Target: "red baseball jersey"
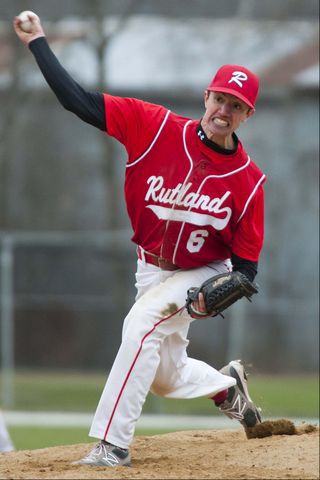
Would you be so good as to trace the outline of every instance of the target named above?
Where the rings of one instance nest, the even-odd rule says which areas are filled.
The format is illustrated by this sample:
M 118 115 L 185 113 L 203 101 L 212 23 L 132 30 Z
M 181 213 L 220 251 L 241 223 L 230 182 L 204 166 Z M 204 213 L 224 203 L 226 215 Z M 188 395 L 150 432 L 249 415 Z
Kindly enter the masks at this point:
M 137 99 L 117 97 L 105 94 L 105 102 L 107 133 L 114 137 L 124 145 L 128 155 L 125 180 L 125 199 L 134 234 L 132 240 L 146 251 L 162 257 L 183 268 L 194 268 L 214 261 L 230 258 L 232 253 L 252 261 L 257 261 L 263 244 L 264 224 L 264 206 L 262 185 L 266 177 L 253 162 L 245 151 L 240 141 L 235 153 L 226 155 L 213 150 L 202 142 L 197 133 L 198 120 L 193 120 L 180 116 L 161 106 L 148 103 Z

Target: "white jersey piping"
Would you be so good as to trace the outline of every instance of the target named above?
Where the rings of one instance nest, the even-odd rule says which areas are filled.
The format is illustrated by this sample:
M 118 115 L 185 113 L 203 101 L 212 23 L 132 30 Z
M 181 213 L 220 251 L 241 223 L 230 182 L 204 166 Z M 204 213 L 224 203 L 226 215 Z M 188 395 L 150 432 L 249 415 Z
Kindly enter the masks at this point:
M 182 186 L 181 191 L 183 191 L 183 188 L 187 181 L 192 171 L 193 165 L 192 157 L 190 155 L 186 147 L 186 132 L 187 128 L 192 121 L 193 120 L 189 120 L 184 126 L 183 131 L 183 145 L 190 163 L 190 168 L 188 173 L 186 176 Z M 180 230 L 177 241 L 174 251 L 172 260 L 174 264 L 177 250 L 179 244 L 183 229 L 184 223 L 183 223 Z M 175 205 L 179 199 L 179 196 L 178 196 L 175 203 L 173 204 L 172 208 L 173 210 Z M 170 220 L 167 220 L 166 227 L 166 231 Z
M 168 110 L 164 119 L 159 129 L 150 145 L 146 151 L 137 159 L 135 161 L 131 163 L 126 165 L 126 169 L 128 167 L 131 167 L 135 165 L 140 161 L 150 152 L 157 140 L 160 135 L 163 128 L 171 112 L 172 111 Z
M 187 126 L 191 123 L 190 119 L 185 125 L 183 132 L 183 143 L 186 154 L 190 162 L 191 166 L 191 168 L 186 178 L 184 183 L 185 183 L 191 172 L 193 165 L 193 161 L 191 156 L 187 148 L 186 141 L 186 134 Z M 173 255 L 173 263 L 175 263 L 176 256 L 178 248 L 183 231 L 186 222 L 183 222 L 181 226 L 179 234 L 177 240 Z M 189 209 L 190 210 L 191 206 Z
M 250 202 L 259 186 L 263 181 L 266 177 L 265 175 L 261 175 L 263 176 L 260 178 L 252 192 L 248 198 L 243 210 L 237 222 L 238 223 L 244 215 Z

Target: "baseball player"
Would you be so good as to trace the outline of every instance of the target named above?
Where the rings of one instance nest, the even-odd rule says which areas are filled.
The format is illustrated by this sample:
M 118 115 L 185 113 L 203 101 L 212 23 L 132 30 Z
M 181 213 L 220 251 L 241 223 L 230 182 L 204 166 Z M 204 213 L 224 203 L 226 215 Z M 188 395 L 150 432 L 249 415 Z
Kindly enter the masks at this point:
M 239 420 L 246 431 L 261 421 L 259 412 L 249 395 L 245 371 L 240 361 L 232 361 L 220 371 L 199 360 L 188 357 L 187 350 L 189 325 L 197 319 L 215 315 L 239 297 L 234 291 L 244 279 L 253 285 L 263 241 L 264 175 L 248 156 L 235 131 L 254 114 L 259 82 L 255 74 L 243 66 L 225 65 L 220 68 L 204 93 L 204 113 L 202 118 L 194 120 L 180 116 L 164 107 L 132 98 L 123 98 L 104 93 L 88 93 L 65 71 L 49 47 L 39 19 L 33 17 L 31 34 L 21 29 L 21 21 L 16 17 L 13 25 L 18 36 L 31 50 L 45 79 L 63 106 L 88 123 L 112 136 L 124 145 L 127 155 L 125 183 L 125 198 L 133 232 L 132 240 L 137 246 L 136 300 L 123 323 L 122 342 L 98 404 L 89 435 L 101 440 L 87 456 L 76 463 L 98 466 L 130 466 L 129 447 L 148 392 L 168 398 L 208 397 L 230 418 Z M 227 280 L 234 283 L 225 290 L 232 291 L 223 307 L 212 304 L 213 295 L 206 297 L 201 287 L 206 281 L 212 292 Z
M 5 423 L 5 421 L 2 413 L 0 409 L 0 452 L 9 452 L 14 450 L 14 446 L 11 439 Z

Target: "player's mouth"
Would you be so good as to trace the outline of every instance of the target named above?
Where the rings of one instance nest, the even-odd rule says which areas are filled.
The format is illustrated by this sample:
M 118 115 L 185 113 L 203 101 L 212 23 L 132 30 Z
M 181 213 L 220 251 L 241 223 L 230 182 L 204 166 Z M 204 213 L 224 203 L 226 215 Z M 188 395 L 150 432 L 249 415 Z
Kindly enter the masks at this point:
M 213 120 L 214 125 L 218 127 L 226 128 L 230 125 L 228 121 L 220 118 L 218 117 L 214 117 Z

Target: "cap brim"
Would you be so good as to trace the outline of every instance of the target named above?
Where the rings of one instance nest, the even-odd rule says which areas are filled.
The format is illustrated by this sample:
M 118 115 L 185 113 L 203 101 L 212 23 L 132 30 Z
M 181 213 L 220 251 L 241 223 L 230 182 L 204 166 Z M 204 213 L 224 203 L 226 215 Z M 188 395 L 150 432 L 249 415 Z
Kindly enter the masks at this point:
M 248 99 L 239 92 L 230 88 L 224 87 L 208 87 L 207 90 L 231 94 L 232 95 L 238 98 L 248 105 L 249 107 L 254 109 L 255 107 Z

